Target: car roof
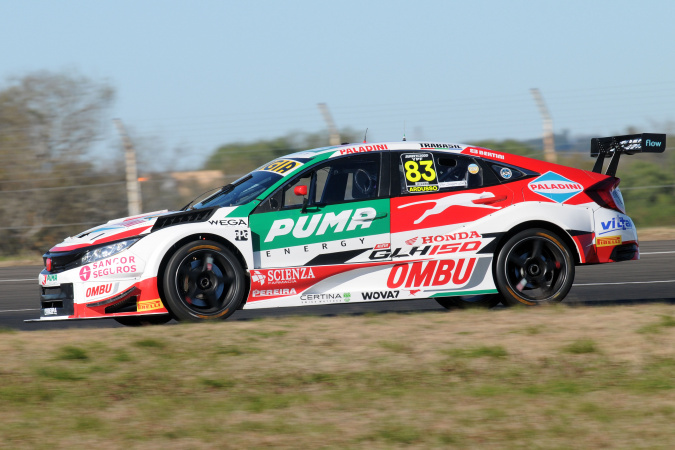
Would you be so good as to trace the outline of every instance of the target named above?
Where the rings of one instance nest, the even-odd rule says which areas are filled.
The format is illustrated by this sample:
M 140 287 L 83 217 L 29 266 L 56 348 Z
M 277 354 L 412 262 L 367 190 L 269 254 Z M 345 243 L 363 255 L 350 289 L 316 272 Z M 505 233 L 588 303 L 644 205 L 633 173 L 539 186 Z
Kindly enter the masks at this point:
M 400 150 L 407 151 L 423 150 L 446 151 L 454 153 L 461 153 L 464 149 L 472 147 L 466 144 L 448 143 L 435 143 L 416 141 L 400 141 L 394 142 L 351 143 L 305 150 L 284 156 L 290 159 L 299 159 L 312 160 L 321 155 L 325 156 L 326 153 L 334 153 L 331 157 L 368 152 Z

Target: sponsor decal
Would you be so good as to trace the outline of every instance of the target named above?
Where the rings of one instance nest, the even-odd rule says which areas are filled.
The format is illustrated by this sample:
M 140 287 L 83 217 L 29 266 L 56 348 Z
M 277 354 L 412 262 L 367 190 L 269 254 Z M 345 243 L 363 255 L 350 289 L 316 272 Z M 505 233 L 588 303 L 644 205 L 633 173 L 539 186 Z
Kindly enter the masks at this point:
M 459 180 L 461 181 L 441 182 L 437 185 L 441 188 L 462 187 L 468 186 L 467 185 L 467 181 L 465 180 Z
M 502 208 L 484 204 L 474 203 L 474 200 L 484 199 L 496 196 L 490 192 L 484 192 L 482 193 L 462 193 L 450 195 L 444 197 L 405 204 L 398 206 L 399 209 L 415 205 L 430 203 L 434 203 L 432 207 L 426 211 L 418 218 L 414 222 L 414 224 L 418 224 L 425 220 L 429 216 L 440 214 L 452 206 L 459 206 L 475 208 L 486 208 L 498 210 Z
M 411 186 L 406 189 L 410 193 L 420 193 L 437 192 L 439 189 L 439 185 L 424 185 L 420 186 Z
M 558 203 L 563 203 L 583 191 L 583 185 L 568 179 L 554 172 L 547 172 L 529 183 L 528 187 L 531 191 Z
M 422 247 L 415 246 L 410 249 L 407 254 L 403 253 L 403 248 L 397 248 L 392 251 L 388 250 L 380 250 L 374 251 L 369 255 L 369 259 L 374 260 L 392 258 L 399 258 L 421 256 L 430 256 L 446 254 L 469 252 L 475 252 L 481 247 L 481 241 L 467 241 L 462 243 L 460 242 L 438 245 L 429 245 Z
M 387 287 L 391 289 L 397 289 L 403 287 L 407 289 L 434 286 L 446 286 L 450 285 L 459 286 L 466 284 L 469 280 L 476 264 L 477 258 L 461 258 L 456 260 L 439 260 L 419 261 L 394 265 L 390 271 L 387 281 Z
M 512 171 L 508 168 L 504 167 L 500 169 L 500 176 L 505 179 L 510 179 L 512 176 Z
M 599 247 L 615 246 L 623 244 L 622 243 L 622 237 L 620 236 L 610 236 L 606 237 L 598 237 L 596 240 L 596 246 Z
M 619 145 L 623 147 L 627 150 L 639 150 L 641 145 L 641 138 L 636 138 L 638 139 L 634 139 L 624 140 L 619 142 Z
M 97 278 L 105 276 L 118 274 L 129 273 L 133 273 L 137 271 L 136 265 L 124 265 L 126 266 L 121 266 L 106 268 L 99 270 L 91 271 L 93 278 Z
M 291 288 L 289 289 L 279 289 L 257 290 L 252 290 L 252 297 L 259 297 L 282 296 L 293 295 L 297 294 L 295 288 Z
M 103 260 L 91 263 L 92 269 L 101 269 L 99 268 L 114 266 L 119 264 L 124 265 L 135 263 L 135 256 L 123 256 L 121 257 L 116 257 Z
M 397 290 L 393 291 L 384 291 L 366 292 L 362 292 L 362 296 L 363 300 L 383 300 L 396 299 L 399 297 L 400 291 Z
M 114 293 L 117 288 L 113 289 L 113 283 L 106 283 L 108 284 L 103 284 L 96 286 L 92 286 L 87 288 L 85 293 L 85 297 L 88 298 L 99 296 L 101 295 Z
M 602 230 L 599 234 L 601 235 L 618 231 L 623 231 L 634 228 L 630 218 L 623 216 L 618 216 L 608 221 L 602 221 L 601 224 Z
M 142 312 L 156 310 L 164 308 L 162 303 L 160 299 L 155 299 L 153 300 L 143 300 L 137 302 L 137 311 Z
M 459 149 L 463 148 L 460 145 L 456 144 L 447 144 L 425 143 L 420 143 L 420 146 L 422 150 L 431 149 Z
M 432 153 L 409 153 L 401 155 L 401 163 L 404 171 L 406 188 L 407 192 L 411 193 L 428 192 L 435 192 L 439 190 L 437 175 L 434 159 Z
M 57 308 L 53 307 L 49 307 L 51 308 L 45 308 L 43 309 L 44 313 L 44 315 L 57 315 Z
M 375 144 L 373 145 L 368 145 L 356 146 L 343 149 L 340 149 L 339 152 L 340 155 L 356 153 L 369 152 L 375 151 L 388 150 L 387 144 Z
M 247 224 L 246 220 L 240 218 L 238 219 L 231 219 L 213 220 L 209 220 L 210 225 L 231 226 L 246 226 Z
M 365 207 L 354 210 L 350 209 L 341 211 L 337 214 L 330 212 L 324 214 L 304 215 L 299 218 L 296 223 L 293 218 L 278 219 L 273 222 L 265 239 L 264 242 L 271 242 L 278 237 L 291 234 L 296 238 L 306 238 L 312 236 L 320 236 L 325 234 L 329 230 L 333 233 L 340 233 L 344 231 L 353 231 L 358 228 L 365 229 L 369 228 L 376 215 L 376 210 L 371 207 Z
M 253 271 L 252 280 L 262 286 L 266 283 L 269 285 L 292 284 L 298 283 L 300 281 L 317 279 L 312 268 L 313 267 L 296 267 L 294 268 L 283 268 L 277 269 L 257 270 Z
M 645 142 L 645 146 L 650 147 L 661 147 L 662 143 L 663 142 L 657 141 L 652 141 L 649 139 L 648 138 Z
M 481 239 L 482 237 L 480 234 L 474 231 L 469 232 L 458 232 L 451 234 L 444 235 L 426 236 L 421 238 L 424 244 L 441 242 L 452 241 L 456 241 L 470 239 Z
M 273 296 L 279 297 L 301 293 L 307 294 L 321 292 L 310 289 L 320 281 L 358 269 L 362 270 L 369 265 L 359 264 L 346 264 L 268 269 L 257 269 L 251 271 L 251 290 L 247 301 L 254 302 Z M 343 275 L 343 277 L 334 279 L 333 287 L 341 283 L 334 280 L 341 279 L 347 282 L 352 278 L 348 275 Z M 352 300 L 352 293 L 344 292 L 342 300 L 346 302 Z M 373 270 L 384 263 L 370 263 Z
M 123 221 L 120 225 L 127 228 L 140 224 L 159 217 L 163 215 L 163 213 L 159 213 L 161 214 L 151 214 L 146 216 L 133 218 L 129 219 Z
M 247 241 L 249 237 L 248 236 L 249 231 L 247 230 L 235 230 L 235 240 L 238 241 Z
M 488 150 L 476 148 L 469 148 L 469 153 L 480 156 L 482 156 L 494 159 L 504 160 L 505 156 Z
M 479 171 L 479 166 L 473 163 L 468 165 L 468 172 L 471 174 L 477 174 Z
M 374 199 L 366 201 L 346 204 L 328 205 L 313 209 L 304 214 L 298 209 L 285 210 L 261 214 L 255 214 L 250 217 L 251 238 L 254 252 L 288 248 L 293 248 L 293 251 L 309 252 L 308 244 L 317 244 L 310 251 L 314 251 L 318 245 L 327 250 L 322 245 L 328 243 L 328 248 L 338 246 L 340 241 L 347 240 L 345 247 L 356 245 L 356 240 L 367 236 L 388 235 L 390 231 L 390 199 Z M 378 239 L 368 244 L 369 247 L 378 242 L 386 243 L 387 239 Z M 273 257 L 268 251 L 267 257 Z
M 42 274 L 41 277 L 40 284 L 44 286 L 48 283 L 55 282 L 57 281 L 57 274 Z
M 85 266 L 81 268 L 79 272 L 80 279 L 83 281 L 87 281 L 90 277 L 91 273 L 91 268 L 90 270 L 89 266 Z
M 413 245 L 416 241 L 418 239 L 417 237 L 413 237 L 413 238 L 406 240 L 405 243 L 407 245 Z
M 317 294 L 302 294 L 301 299 L 302 303 L 333 303 L 342 302 L 344 299 L 343 294 L 337 293 L 319 293 Z M 351 298 L 351 294 L 349 294 L 350 300 Z
M 259 170 L 272 172 L 277 173 L 283 175 L 291 171 L 301 165 L 303 164 L 295 160 L 281 159 L 272 161 L 272 162 L 260 168 Z
M 137 271 L 137 267 L 135 263 L 135 256 L 121 256 L 95 262 L 81 268 L 79 272 L 80 279 L 83 281 L 87 281 L 91 278 L 98 278 L 111 275 L 127 273 L 133 273 Z
M 374 249 L 383 249 L 390 248 L 390 243 L 382 243 L 374 246 Z
M 251 278 L 254 283 L 258 283 L 261 286 L 265 284 L 266 277 L 267 276 L 258 271 L 253 271 Z

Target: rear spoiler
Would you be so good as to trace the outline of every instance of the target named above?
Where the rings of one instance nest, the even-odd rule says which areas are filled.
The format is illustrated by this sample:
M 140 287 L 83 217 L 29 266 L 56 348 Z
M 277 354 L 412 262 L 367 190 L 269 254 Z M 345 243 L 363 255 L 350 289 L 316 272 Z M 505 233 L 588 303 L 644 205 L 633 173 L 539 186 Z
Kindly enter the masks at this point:
M 591 139 L 591 157 L 598 157 L 592 171 L 601 174 L 605 156 L 613 155 L 605 174 L 611 176 L 615 176 L 621 154 L 631 155 L 637 153 L 646 152 L 661 153 L 665 151 L 666 145 L 666 134 L 641 133 L 643 134 L 637 134 Z

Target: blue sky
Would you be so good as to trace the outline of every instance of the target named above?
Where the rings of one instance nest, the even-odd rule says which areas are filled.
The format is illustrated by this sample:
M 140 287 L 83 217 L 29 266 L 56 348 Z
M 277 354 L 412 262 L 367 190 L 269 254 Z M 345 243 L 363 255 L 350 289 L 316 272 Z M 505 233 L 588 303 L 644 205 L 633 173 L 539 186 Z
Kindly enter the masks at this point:
M 400 140 L 404 126 L 409 139 L 462 142 L 480 139 L 531 138 L 541 135 L 541 119 L 529 88 L 540 88 L 553 117 L 555 132 L 567 130 L 574 134 L 610 135 L 623 132 L 630 124 L 644 131 L 662 132 L 667 122 L 675 120 L 675 60 L 670 49 L 675 42 L 675 2 L 665 0 L 462 1 L 266 1 L 247 2 L 192 0 L 41 1 L 26 0 L 0 2 L 1 80 L 38 70 L 75 71 L 94 80 L 107 80 L 118 92 L 111 116 L 121 118 L 135 135 L 159 142 L 162 149 L 182 148 L 187 168 L 198 164 L 221 143 L 276 137 L 292 131 L 317 132 L 325 127 L 316 103 L 327 102 L 338 126 L 367 131 L 369 140 Z M 111 142 L 117 139 L 111 122 L 108 138 Z

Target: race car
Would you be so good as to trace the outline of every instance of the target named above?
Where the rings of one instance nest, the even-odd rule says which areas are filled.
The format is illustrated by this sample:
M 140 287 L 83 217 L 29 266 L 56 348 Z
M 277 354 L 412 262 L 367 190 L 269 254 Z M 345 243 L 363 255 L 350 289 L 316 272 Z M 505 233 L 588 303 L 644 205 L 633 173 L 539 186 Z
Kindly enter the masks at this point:
M 41 317 L 34 321 L 111 318 L 128 325 L 182 321 L 222 320 L 241 309 L 433 298 L 446 308 L 478 306 L 547 304 L 562 301 L 572 286 L 576 266 L 639 259 L 638 236 L 632 220 L 627 216 L 615 173 L 622 154 L 665 151 L 665 134 L 643 134 L 597 138 L 591 141 L 591 155 L 598 157 L 592 172 L 469 145 L 410 141 L 340 145 L 293 153 L 268 163 L 181 211 L 162 211 L 114 220 L 64 240 L 44 254 L 45 269 L 39 274 Z M 604 158 L 612 156 L 604 175 Z

